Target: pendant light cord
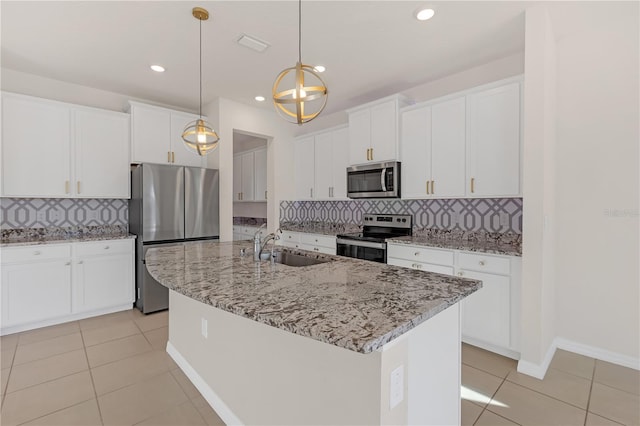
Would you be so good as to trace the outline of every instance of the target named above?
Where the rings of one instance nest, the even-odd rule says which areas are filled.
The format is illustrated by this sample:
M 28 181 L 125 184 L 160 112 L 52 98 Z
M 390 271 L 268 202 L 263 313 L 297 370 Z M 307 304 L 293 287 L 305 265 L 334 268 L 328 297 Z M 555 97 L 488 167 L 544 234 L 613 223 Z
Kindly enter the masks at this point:
M 199 115 L 201 119 L 202 117 L 202 19 L 199 19 L 199 32 L 200 37 L 199 56 L 200 60 L 199 67 L 199 101 L 200 99 L 199 106 Z
M 299 0 L 299 17 L 298 15 L 299 21 L 299 60 L 298 62 L 302 63 L 301 58 L 301 6 L 302 0 Z

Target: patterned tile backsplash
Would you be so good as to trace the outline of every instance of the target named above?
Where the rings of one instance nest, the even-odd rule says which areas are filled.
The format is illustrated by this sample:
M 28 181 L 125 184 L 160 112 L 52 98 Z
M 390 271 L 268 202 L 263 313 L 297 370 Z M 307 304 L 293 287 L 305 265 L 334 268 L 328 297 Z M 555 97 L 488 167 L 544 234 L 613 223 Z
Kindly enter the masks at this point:
M 52 199 L 0 198 L 0 229 L 36 228 L 59 227 L 63 228 L 83 226 L 118 225 L 128 227 L 128 200 L 124 199 Z
M 428 228 L 446 230 L 477 231 L 522 234 L 522 198 L 500 198 L 498 199 L 445 199 L 423 200 L 379 200 L 317 201 L 281 201 L 280 206 L 280 222 L 328 222 L 336 224 L 353 225 L 358 226 L 362 224 L 363 213 L 384 214 L 412 214 L 414 219 L 414 228 Z

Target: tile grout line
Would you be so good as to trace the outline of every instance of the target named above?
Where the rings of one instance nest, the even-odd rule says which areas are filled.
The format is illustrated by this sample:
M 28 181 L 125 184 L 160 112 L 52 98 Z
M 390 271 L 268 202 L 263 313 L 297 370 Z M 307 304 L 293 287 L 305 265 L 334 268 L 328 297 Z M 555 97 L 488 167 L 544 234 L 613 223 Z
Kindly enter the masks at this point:
M 86 359 L 92 386 L 96 402 L 96 406 L 97 406 L 101 424 L 104 425 L 104 421 L 100 405 L 98 398 L 97 392 L 91 366 L 88 357 L 87 348 L 85 344 L 84 337 L 82 329 L 80 333 L 81 334 L 81 338 Z

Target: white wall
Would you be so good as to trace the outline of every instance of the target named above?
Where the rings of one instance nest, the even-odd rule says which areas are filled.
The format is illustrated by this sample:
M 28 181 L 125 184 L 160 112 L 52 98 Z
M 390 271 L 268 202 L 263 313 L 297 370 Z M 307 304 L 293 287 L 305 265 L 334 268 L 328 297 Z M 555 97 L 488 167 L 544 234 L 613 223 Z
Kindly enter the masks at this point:
M 233 202 L 233 217 L 244 217 L 263 218 L 267 218 L 268 209 L 267 211 L 268 203 L 266 202 Z
M 291 199 L 294 193 L 293 178 L 293 136 L 294 126 L 278 117 L 275 111 L 256 108 L 226 99 L 220 98 L 204 107 L 203 110 L 215 125 L 221 140 L 219 147 L 216 151 L 216 155 L 208 159 L 210 165 L 216 163 L 220 171 L 220 240 L 225 241 L 232 241 L 233 197 L 233 130 L 267 139 L 267 172 L 268 209 L 267 214 L 268 229 L 271 233 L 279 225 L 279 204 L 281 200 Z
M 618 354 L 637 363 L 640 357 L 639 222 L 639 54 L 638 2 L 596 2 L 590 6 L 595 11 L 581 21 L 576 30 L 557 41 L 557 136 L 556 159 L 556 199 L 558 215 L 556 223 L 556 328 L 558 337 Z

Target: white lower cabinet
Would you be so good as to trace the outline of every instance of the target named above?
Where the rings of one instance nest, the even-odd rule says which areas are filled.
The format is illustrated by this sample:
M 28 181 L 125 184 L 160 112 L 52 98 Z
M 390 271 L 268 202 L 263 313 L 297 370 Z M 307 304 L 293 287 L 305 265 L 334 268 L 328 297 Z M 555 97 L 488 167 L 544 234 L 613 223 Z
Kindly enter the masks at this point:
M 259 230 L 259 226 L 255 226 L 233 225 L 233 241 L 244 240 L 253 240 L 255 233 Z M 263 228 L 260 232 L 260 236 L 263 237 L 267 234 L 266 229 Z
M 134 239 L 10 247 L 2 247 L 2 280 L 1 284 L 2 304 L 2 324 L 1 335 L 111 312 L 131 308 L 134 300 L 133 247 Z
M 420 246 L 388 243 L 388 264 L 403 267 L 479 280 L 483 281 L 483 287 L 463 300 L 461 304 L 462 330 L 462 341 L 513 358 L 519 358 L 520 301 L 521 261 L 520 257 L 431 248 Z
M 325 254 L 336 255 L 336 237 L 322 234 L 314 234 L 301 232 L 283 231 L 281 238 L 281 245 L 286 247 L 312 251 Z

